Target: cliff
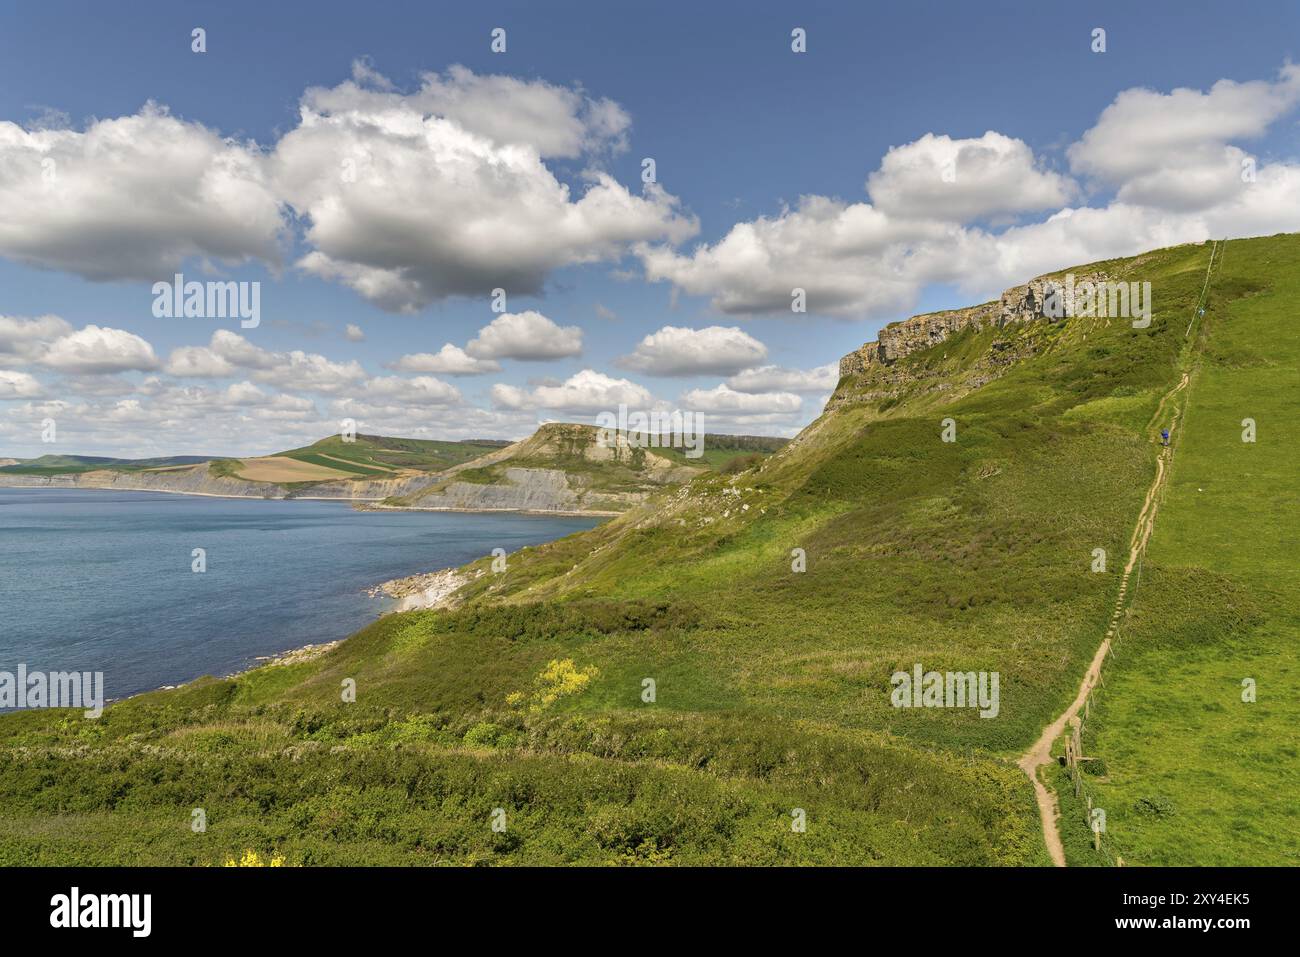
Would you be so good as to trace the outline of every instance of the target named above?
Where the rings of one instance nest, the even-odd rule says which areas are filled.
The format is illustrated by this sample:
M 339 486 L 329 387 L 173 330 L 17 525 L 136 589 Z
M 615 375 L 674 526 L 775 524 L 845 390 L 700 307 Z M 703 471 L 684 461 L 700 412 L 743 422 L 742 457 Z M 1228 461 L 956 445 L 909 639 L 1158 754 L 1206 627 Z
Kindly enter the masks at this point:
M 533 436 L 448 470 L 434 483 L 384 504 L 412 508 L 472 510 L 515 510 L 537 512 L 583 512 L 595 514 L 617 514 L 639 504 L 662 488 L 688 481 L 704 469 L 681 464 L 648 448 L 638 448 L 621 432 L 608 444 L 601 442 L 594 426 L 555 423 L 542 425 Z
M 888 325 L 881 330 L 876 341 L 866 343 L 840 360 L 840 377 L 863 374 L 870 366 L 887 366 L 908 355 L 932 347 L 967 329 L 1005 328 L 1009 325 L 1043 320 L 1054 321 L 1055 317 L 1045 313 L 1044 305 L 1053 289 L 1061 289 L 1059 273 L 1052 273 L 1004 291 L 999 299 L 972 307 L 919 315 Z M 1105 281 L 1104 273 L 1093 272 L 1076 278 L 1076 283 Z M 1065 302 L 1062 309 L 1068 314 L 1073 312 L 1073 302 Z

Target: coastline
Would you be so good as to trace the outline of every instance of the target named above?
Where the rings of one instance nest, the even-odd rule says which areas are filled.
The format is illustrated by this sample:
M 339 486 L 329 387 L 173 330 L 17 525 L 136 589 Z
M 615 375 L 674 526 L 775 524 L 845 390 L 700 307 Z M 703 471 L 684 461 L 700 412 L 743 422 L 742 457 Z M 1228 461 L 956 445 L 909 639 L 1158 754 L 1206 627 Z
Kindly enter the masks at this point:
M 532 515 L 538 516 L 611 518 L 620 516 L 625 512 L 608 510 L 571 510 L 549 509 L 493 508 L 469 508 L 454 506 L 407 506 L 376 504 L 367 504 L 372 501 L 382 502 L 384 500 L 365 500 L 357 499 L 356 510 L 368 510 L 423 511 L 480 514 L 497 513 Z
M 129 491 L 255 501 L 324 501 L 350 503 L 358 510 L 428 511 L 476 514 L 519 514 L 540 516 L 609 518 L 619 516 L 624 512 L 596 510 L 572 510 L 406 506 L 383 505 L 384 498 L 298 495 L 281 497 L 262 495 L 243 495 L 128 486 L 108 485 L 101 486 L 75 485 L 62 486 L 46 485 L 7 484 L 0 480 L 0 489 L 64 490 L 75 491 Z

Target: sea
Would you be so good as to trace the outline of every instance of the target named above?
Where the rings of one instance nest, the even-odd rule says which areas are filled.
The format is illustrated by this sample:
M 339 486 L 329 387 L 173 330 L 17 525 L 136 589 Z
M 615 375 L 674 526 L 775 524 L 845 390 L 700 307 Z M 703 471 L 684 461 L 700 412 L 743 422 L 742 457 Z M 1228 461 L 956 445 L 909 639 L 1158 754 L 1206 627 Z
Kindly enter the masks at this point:
M 463 564 L 502 548 L 508 553 L 591 528 L 603 519 L 497 513 L 358 511 L 345 502 L 301 500 L 256 500 L 112 490 L 0 488 L 0 670 L 103 672 L 105 698 L 114 699 L 211 674 L 222 676 L 256 665 L 259 658 L 347 636 L 395 606 L 393 599 L 368 597 L 366 590 L 386 580 Z M 196 549 L 202 549 L 204 571 L 196 571 Z

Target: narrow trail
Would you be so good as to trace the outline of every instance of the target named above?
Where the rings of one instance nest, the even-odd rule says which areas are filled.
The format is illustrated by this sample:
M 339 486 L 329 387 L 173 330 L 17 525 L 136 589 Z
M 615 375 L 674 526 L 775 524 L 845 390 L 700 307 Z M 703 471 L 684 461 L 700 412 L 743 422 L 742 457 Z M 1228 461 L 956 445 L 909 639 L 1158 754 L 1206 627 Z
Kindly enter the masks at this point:
M 1044 729 L 1040 737 L 1018 762 L 1018 766 L 1027 774 L 1035 790 L 1045 842 L 1054 865 L 1064 867 L 1066 863 L 1058 825 L 1059 807 L 1056 795 L 1040 780 L 1039 770 L 1051 761 L 1051 747 L 1068 725 L 1076 723 L 1087 699 L 1096 684 L 1105 658 L 1109 651 L 1125 605 L 1131 574 L 1137 565 L 1153 529 L 1161 491 L 1167 478 L 1173 445 L 1162 447 L 1156 462 L 1156 474 L 1146 496 L 1131 538 L 1128 559 L 1123 571 L 1119 591 L 1105 636 L 1091 662 L 1075 698 L 1065 711 Z M 1163 396 L 1152 419 L 1153 424 L 1160 422 L 1170 402 L 1189 384 L 1189 372 L 1184 372 L 1176 385 Z M 1168 429 L 1173 433 L 1182 411 L 1182 407 L 1175 407 Z

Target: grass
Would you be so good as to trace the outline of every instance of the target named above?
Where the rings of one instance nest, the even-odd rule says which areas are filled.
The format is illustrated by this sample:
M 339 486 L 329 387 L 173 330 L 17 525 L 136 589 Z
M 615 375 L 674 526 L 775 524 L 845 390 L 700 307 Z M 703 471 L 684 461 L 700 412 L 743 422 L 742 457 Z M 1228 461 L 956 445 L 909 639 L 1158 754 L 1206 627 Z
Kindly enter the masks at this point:
M 1094 786 L 1095 799 L 1108 809 L 1108 837 L 1129 863 L 1155 865 L 1213 864 L 1290 865 L 1300 864 L 1300 833 L 1294 825 L 1294 796 L 1300 789 L 1300 764 L 1294 728 L 1300 723 L 1300 701 L 1293 692 L 1300 677 L 1300 588 L 1295 561 L 1300 552 L 1300 483 L 1295 454 L 1300 435 L 1293 411 L 1300 352 L 1292 305 L 1300 294 L 1300 250 L 1292 240 L 1230 241 L 1200 330 L 1204 355 L 1192 382 L 1188 413 L 1177 442 L 1170 482 L 1147 555 L 1141 581 L 1084 746 L 1104 759 L 1108 775 Z M 1255 418 L 1259 432 L 1255 443 L 1242 442 L 1242 419 Z M 1268 289 L 1268 294 L 1224 297 L 1222 289 Z M 1242 701 L 1245 678 L 1256 683 L 1257 701 Z
M 1200 292 L 1209 246 L 1183 246 L 1103 267 L 1153 284 L 1156 316 L 1149 329 L 1089 318 L 968 333 L 842 384 L 828 412 L 791 444 L 737 475 L 712 471 L 590 531 L 515 553 L 498 575 L 482 560 L 458 610 L 385 616 L 322 658 L 118 702 L 93 723 L 46 711 L 0 717 L 0 863 L 212 863 L 251 848 L 299 863 L 892 864 L 1045 865 L 1033 792 L 1013 761 L 1069 701 L 1110 617 L 1129 535 L 1154 471 L 1156 442 L 1146 425 L 1187 358 L 1183 329 Z M 1178 845 L 1162 814 L 1232 833 L 1237 797 L 1216 774 L 1220 765 L 1257 791 L 1244 805 L 1258 834 L 1287 829 L 1288 740 L 1292 583 L 1285 580 L 1295 477 L 1283 474 L 1292 425 L 1278 425 L 1285 379 L 1270 382 L 1267 401 L 1248 391 L 1283 321 L 1300 238 L 1234 241 L 1205 329 L 1205 360 L 1121 656 L 1133 677 L 1112 670 L 1089 730 L 1115 843 L 1136 861 L 1156 863 Z M 927 670 L 998 672 L 1001 711 L 989 720 L 968 709 L 892 708 L 890 675 L 919 663 Z M 1169 538 L 1214 476 L 1238 483 L 1213 521 L 1192 519 L 1201 550 L 1227 536 L 1241 564 L 1212 565 Z M 1213 458 L 1219 412 L 1229 422 L 1246 395 L 1262 429 L 1251 460 Z M 1224 681 L 1247 668 L 1260 676 L 1261 703 L 1222 718 Z M 589 676 L 578 688 L 538 707 L 531 691 L 557 670 Z M 1184 856 L 1247 854 L 1255 833 L 1245 843 L 1217 845 L 1196 833 Z M 1152 708 L 1147 680 L 1167 688 L 1174 662 L 1191 689 Z M 1086 863 L 1090 835 L 1066 824 L 1064 836 L 1070 857 Z M 1172 656 L 1151 673 L 1133 650 L 1144 623 L 1154 637 L 1143 654 Z M 1277 323 L 1221 336 L 1238 317 L 1264 309 Z M 1221 753 L 1250 732 L 1254 756 L 1223 763 Z M 1218 400 L 1209 385 L 1213 355 L 1226 371 Z M 188 831 L 192 808 L 206 808 L 208 832 Z M 1295 356 L 1278 351 L 1277 376 L 1295 375 Z M 1111 556 L 1106 574 L 1089 570 L 1096 547 Z M 497 807 L 510 822 L 503 834 L 488 826 Z M 941 440 L 942 419 L 956 421 L 956 442 Z M 1187 773 L 1170 777 L 1159 761 L 1181 761 Z M 807 812 L 806 832 L 791 829 L 795 809 Z M 1244 535 L 1230 523 L 1257 507 Z M 1252 656 L 1233 663 L 1224 650 L 1249 648 Z M 339 699 L 347 680 L 355 681 L 356 702 Z
M 309 446 L 284 452 L 278 454 L 354 472 L 367 477 L 390 475 L 394 469 L 411 469 L 437 472 L 469 461 L 501 447 L 506 443 L 488 440 L 463 442 L 413 439 L 357 434 L 353 442 L 346 442 L 338 435 L 329 436 Z

